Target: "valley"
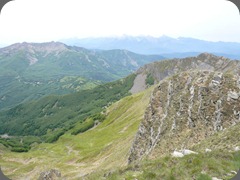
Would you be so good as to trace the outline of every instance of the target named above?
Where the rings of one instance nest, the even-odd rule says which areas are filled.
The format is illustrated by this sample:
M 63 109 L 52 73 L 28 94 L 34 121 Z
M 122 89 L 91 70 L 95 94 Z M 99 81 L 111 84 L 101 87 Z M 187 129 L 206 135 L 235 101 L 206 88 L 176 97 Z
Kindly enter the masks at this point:
M 135 71 L 142 65 L 157 60 L 165 58 L 158 55 L 144 55 L 136 54 L 126 50 L 118 50 L 100 51 L 90 50 L 74 46 L 68 46 L 59 42 L 49 42 L 47 43 L 19 43 L 0 49 L 0 109 L 6 109 L 15 106 L 20 103 L 32 101 L 51 94 L 58 95 L 68 94 L 92 88 L 104 83 L 113 81 L 125 77 Z
M 144 111 L 148 104 L 152 88 L 151 88 L 141 93 L 126 97 L 110 106 L 106 111 L 107 116 L 105 120 L 95 128 L 75 136 L 68 132 L 61 136 L 59 140 L 53 144 L 45 143 L 33 145 L 31 150 L 26 153 L 15 153 L 3 150 L 0 155 L 0 162 L 2 170 L 9 178 L 16 179 L 24 179 L 27 177 L 31 179 L 37 179 L 40 173 L 49 169 L 58 169 L 65 178 L 70 179 L 78 179 L 100 168 L 105 169 L 121 167 L 127 165 L 128 152 L 144 113 Z
M 202 53 L 195 57 L 177 58 L 157 61 L 143 65 L 135 71 L 124 78 L 107 83 L 100 79 L 94 79 L 100 82 L 91 88 L 63 95 L 47 95 L 33 101 L 28 101 L 0 111 L 0 134 L 9 134 L 0 138 L 0 163 L 2 171 L 11 179 L 34 179 L 43 178 L 44 174 L 59 179 L 177 179 L 196 179 L 200 180 L 216 178 L 225 179 L 230 179 L 235 176 L 240 166 L 240 145 L 239 141 L 240 115 L 240 61 L 226 58 L 207 53 Z M 82 79 L 80 75 L 63 77 L 61 81 L 75 81 L 77 86 Z M 115 59 L 118 55 L 107 55 Z M 183 154 L 190 151 L 192 154 Z

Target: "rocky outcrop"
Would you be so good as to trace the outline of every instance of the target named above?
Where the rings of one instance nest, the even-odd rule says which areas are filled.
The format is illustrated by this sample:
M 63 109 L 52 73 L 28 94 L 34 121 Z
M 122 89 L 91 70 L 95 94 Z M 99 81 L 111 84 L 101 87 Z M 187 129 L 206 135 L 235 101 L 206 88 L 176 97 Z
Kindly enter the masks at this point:
M 162 80 L 167 77 L 186 71 L 192 70 L 207 71 L 211 71 L 211 72 L 215 71 L 222 72 L 218 75 L 217 75 L 213 78 L 212 85 L 214 86 L 218 86 L 219 80 L 221 80 L 221 73 L 231 72 L 235 74 L 239 74 L 240 76 L 240 61 L 235 60 L 231 60 L 227 58 L 223 57 L 216 56 L 212 54 L 206 53 L 202 53 L 195 57 L 181 58 L 183 59 L 175 58 L 176 59 L 158 61 L 148 64 L 145 65 L 136 71 L 136 78 L 133 89 L 136 89 L 136 87 L 142 87 L 138 89 L 137 93 L 138 92 L 142 91 L 148 87 L 144 81 L 146 75 L 150 75 L 154 80 L 155 84 L 159 83 Z M 231 97 L 236 97 L 236 95 L 237 94 L 229 93 L 230 98 Z M 238 85 L 240 88 L 240 77 L 238 80 Z M 141 81 L 138 78 L 143 77 Z M 130 91 L 134 94 L 136 92 L 134 91 Z M 240 96 L 238 93 L 237 95 Z
M 240 91 L 239 84 L 239 73 L 233 73 L 214 71 L 197 71 L 186 71 L 175 75 L 160 82 L 160 84 L 156 87 L 152 93 L 149 105 L 145 113 L 144 119 L 141 124 L 130 151 L 129 163 L 141 159 L 145 156 L 154 157 L 168 154 L 176 149 L 191 149 L 192 146 L 211 136 L 215 133 L 223 130 L 240 122 L 240 99 L 239 95 Z
M 52 169 L 48 171 L 46 171 L 41 173 L 38 179 L 39 180 L 61 180 L 62 178 L 61 179 L 61 174 L 58 170 Z
M 227 58 L 223 57 L 216 56 L 212 54 L 207 53 L 203 53 L 195 57 L 182 58 L 182 59 L 177 58 L 175 59 L 158 61 L 153 63 L 148 64 L 144 66 L 137 71 L 137 74 L 151 74 L 152 78 L 153 76 L 155 80 L 155 82 L 159 82 L 165 78 L 181 72 L 190 70 L 211 71 L 228 72 L 232 72 L 240 74 L 240 61 L 235 60 L 231 60 Z M 218 79 L 217 77 L 216 81 L 216 83 Z

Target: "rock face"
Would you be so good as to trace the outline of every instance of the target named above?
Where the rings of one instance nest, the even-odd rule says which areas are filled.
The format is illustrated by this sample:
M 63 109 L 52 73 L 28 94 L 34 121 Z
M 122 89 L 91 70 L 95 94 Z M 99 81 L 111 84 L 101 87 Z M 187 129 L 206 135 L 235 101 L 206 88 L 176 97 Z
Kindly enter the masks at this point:
M 152 78 L 153 76 L 155 80 L 155 82 L 159 82 L 165 78 L 181 72 L 190 70 L 211 71 L 215 71 L 224 72 L 231 71 L 235 73 L 239 72 L 240 66 L 240 61 L 235 60 L 231 60 L 227 58 L 223 57 L 216 56 L 212 54 L 207 53 L 203 53 L 195 57 L 191 57 L 180 59 L 163 60 L 148 64 L 144 66 L 137 71 L 137 74 L 151 74 Z M 217 84 L 218 77 L 216 77 L 216 82 Z
M 142 91 L 146 89 L 146 87 L 147 87 L 145 82 L 146 78 L 146 75 L 144 74 L 138 74 L 135 79 L 133 85 L 133 86 L 130 91 L 132 94 L 135 94 Z
M 194 71 L 198 70 L 201 71 L 213 71 L 226 72 L 239 73 L 240 65 L 240 61 L 235 60 L 231 60 L 227 58 L 223 57 L 216 56 L 212 54 L 207 53 L 203 53 L 195 57 L 191 57 L 179 59 L 163 60 L 148 64 L 140 68 L 136 73 L 137 74 L 136 79 L 134 86 L 134 90 L 135 88 L 136 87 L 141 87 L 141 89 L 139 88 L 137 92 L 142 91 L 146 88 L 147 87 L 145 84 L 145 88 L 141 83 L 145 81 L 144 80 L 140 81 L 138 77 L 149 75 L 154 78 L 155 85 L 165 78 L 182 72 L 191 70 Z M 212 83 L 216 85 L 219 81 L 220 77 L 216 76 Z M 233 93 L 229 93 L 229 98 L 233 97 L 240 96 L 239 94 L 234 94 L 234 91 Z M 240 79 L 238 79 L 239 85 L 240 87 Z
M 41 173 L 38 180 L 60 180 L 61 178 L 61 174 L 58 170 L 52 169 L 48 171 L 46 171 Z
M 185 71 L 165 79 L 156 87 L 152 93 L 149 105 L 145 112 L 144 120 L 141 123 L 130 152 L 129 163 L 142 159 L 145 156 L 154 157 L 168 154 L 176 149 L 191 149 L 192 146 L 211 136 L 218 131 L 222 131 L 227 128 L 240 122 L 240 99 L 239 95 L 240 91 L 239 84 L 239 79 L 240 69 L 235 70 L 230 73 L 222 71 L 205 71 L 200 70 L 192 71 Z M 223 67 L 227 67 L 226 63 Z

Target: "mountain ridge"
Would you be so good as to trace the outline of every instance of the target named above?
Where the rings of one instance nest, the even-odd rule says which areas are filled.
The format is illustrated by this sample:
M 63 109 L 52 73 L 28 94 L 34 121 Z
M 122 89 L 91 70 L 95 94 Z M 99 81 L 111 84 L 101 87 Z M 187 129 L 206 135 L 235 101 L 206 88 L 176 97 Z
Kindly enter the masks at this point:
M 203 53 L 195 57 L 191 57 L 180 59 L 164 60 L 160 62 L 155 62 L 145 65 L 136 72 L 136 78 L 140 77 L 144 77 L 146 82 L 146 75 L 153 77 L 155 85 L 161 83 L 153 92 L 151 96 L 149 105 L 145 113 L 144 119 L 141 123 L 130 152 L 129 163 L 135 163 L 145 158 L 154 158 L 158 156 L 163 156 L 176 149 L 181 150 L 188 148 L 196 150 L 193 145 L 198 143 L 210 137 L 209 133 L 223 130 L 235 125 L 240 122 L 239 116 L 240 110 L 239 104 L 240 90 L 240 61 L 230 59 L 207 53 Z M 197 131 L 195 127 L 199 125 L 204 118 L 211 122 L 207 125 L 207 129 L 200 126 L 202 130 Z M 182 125 L 183 121 L 187 121 L 189 128 L 185 128 L 182 133 L 177 134 L 177 123 L 184 129 Z M 233 144 L 228 150 L 235 149 Z M 196 140 L 196 134 L 201 140 Z M 184 142 L 184 137 L 188 139 L 187 142 Z M 205 129 L 206 129 L 205 136 L 202 134 Z M 170 143 L 172 141 L 181 143 Z M 213 148 L 212 144 L 211 146 L 205 148 Z M 197 109 L 192 110 L 193 107 Z M 174 114 L 169 115 L 170 112 Z M 190 102 L 186 102 L 188 99 Z M 216 144 L 214 148 L 218 146 Z
M 124 50 L 99 51 L 89 50 L 84 48 L 68 46 L 59 42 L 35 43 L 19 43 L 0 49 L 0 83 L 2 84 L 0 87 L 0 108 L 8 108 L 20 103 L 36 99 L 51 94 L 57 94 L 61 95 L 75 92 L 80 90 L 89 89 L 102 83 L 116 80 L 125 77 L 142 65 L 152 61 L 162 59 L 162 56 L 154 55 L 153 56 L 141 55 Z
M 185 57 L 190 55 L 196 55 L 196 53 L 201 54 L 199 53 L 204 52 L 213 53 L 217 55 L 224 55 L 227 57 L 235 59 L 240 59 L 240 55 L 237 52 L 240 47 L 240 43 L 234 42 L 214 42 L 191 38 L 184 37 L 174 38 L 167 36 L 156 37 L 142 36 L 124 36 L 120 37 L 104 37 L 94 38 L 72 39 L 60 40 L 60 41 L 70 45 L 76 45 L 86 47 L 90 49 L 127 49 L 134 52 L 138 53 L 149 54 L 163 54 L 167 57 L 174 58 L 181 57 Z
M 154 84 L 158 83 L 165 78 L 184 71 L 191 70 L 197 70 L 218 71 L 226 72 L 230 71 L 234 71 L 234 73 L 237 73 L 239 68 L 240 68 L 240 61 L 236 60 L 232 60 L 228 58 L 226 58 L 222 56 L 218 56 L 208 53 L 202 53 L 197 56 L 184 58 L 176 58 L 164 60 L 160 61 L 162 62 L 157 61 L 152 63 L 147 64 L 143 66 L 136 71 L 137 78 L 141 76 L 145 79 L 143 81 L 147 81 L 147 76 L 145 75 L 148 75 L 148 77 L 153 78 Z M 135 85 L 138 86 L 138 84 Z

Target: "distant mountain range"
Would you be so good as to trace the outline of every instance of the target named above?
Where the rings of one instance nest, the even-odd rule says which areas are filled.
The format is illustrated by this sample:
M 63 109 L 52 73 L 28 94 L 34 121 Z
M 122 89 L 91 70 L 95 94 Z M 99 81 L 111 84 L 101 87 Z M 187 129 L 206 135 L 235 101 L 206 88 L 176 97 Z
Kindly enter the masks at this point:
M 174 57 L 181 58 L 191 56 L 195 56 L 203 52 L 212 53 L 216 55 L 223 56 L 233 59 L 240 59 L 240 55 L 239 51 L 240 47 L 240 43 L 230 42 L 213 42 L 190 38 L 181 37 L 177 38 L 173 38 L 166 36 L 162 36 L 158 38 L 147 36 L 140 36 L 136 37 L 128 36 L 124 36 L 120 37 L 93 38 L 78 39 L 76 38 L 61 40 L 60 41 L 70 45 L 74 45 L 91 49 L 103 49 L 107 50 L 114 49 L 126 49 L 136 53 L 145 54 L 160 54 L 168 58 L 176 58 Z
M 136 70 L 141 66 L 150 62 L 162 59 L 164 58 L 159 55 L 141 55 L 125 50 L 111 50 L 107 51 L 99 50 L 98 51 L 86 49 L 74 46 L 68 46 L 59 42 L 49 42 L 47 43 L 19 43 L 0 49 L 0 109 L 4 107 L 8 107 L 24 101 L 28 101 L 34 99 L 50 94 L 63 94 L 75 92 L 80 90 L 92 88 L 101 83 L 111 81 L 125 77 Z

